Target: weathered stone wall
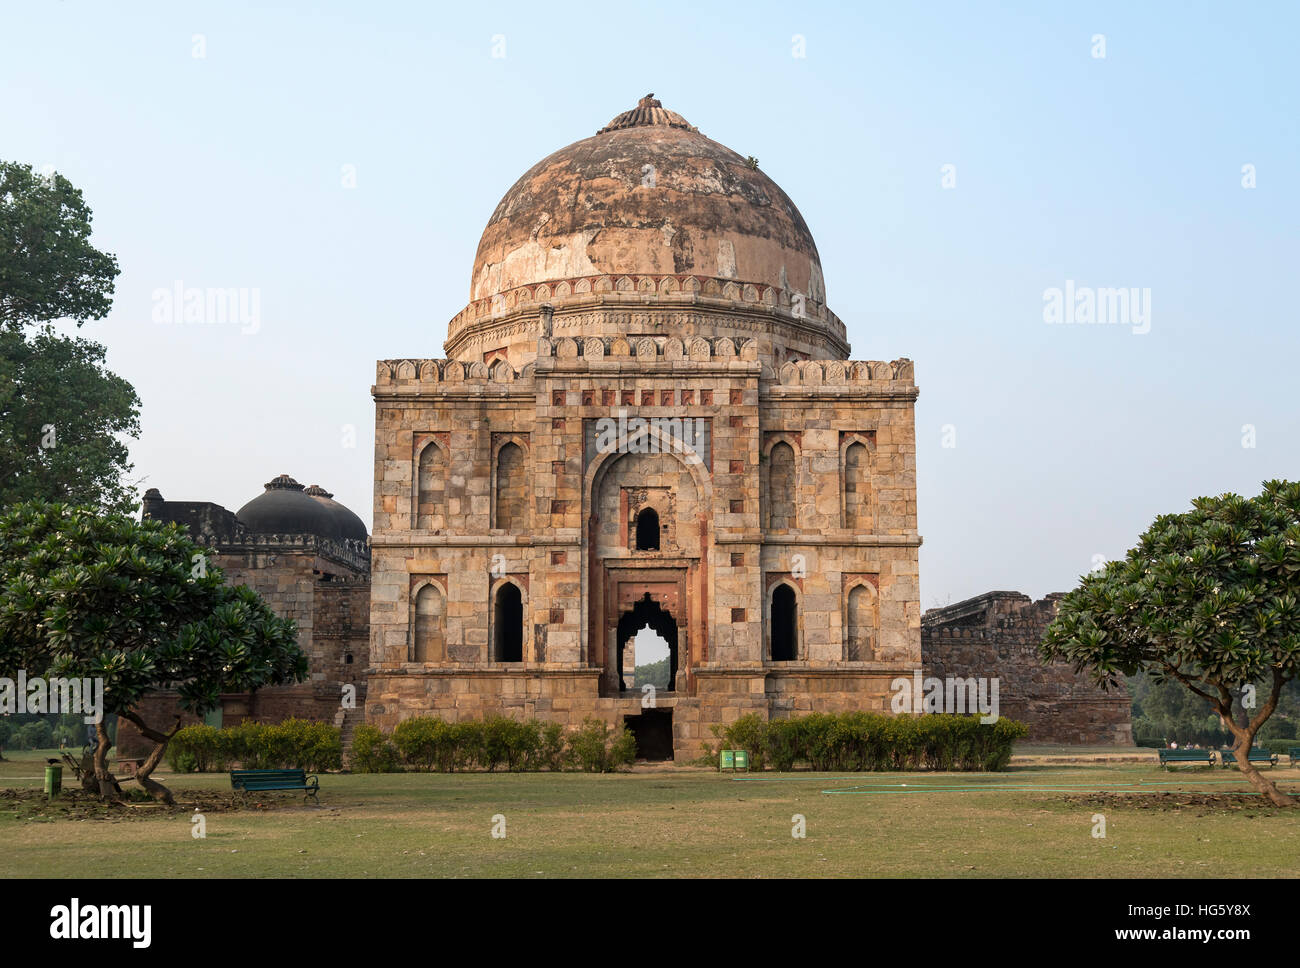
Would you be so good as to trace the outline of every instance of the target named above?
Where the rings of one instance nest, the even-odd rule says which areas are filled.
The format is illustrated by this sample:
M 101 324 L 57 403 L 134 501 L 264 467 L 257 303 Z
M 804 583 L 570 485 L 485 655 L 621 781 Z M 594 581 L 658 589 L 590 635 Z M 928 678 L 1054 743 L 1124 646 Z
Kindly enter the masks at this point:
M 1061 593 L 1054 593 L 1037 602 L 1022 594 L 1013 592 L 992 592 L 924 614 L 921 627 L 924 676 L 999 679 L 1000 714 L 1027 723 L 1030 742 L 1078 745 L 1132 745 L 1131 706 L 1127 693 L 1106 693 L 1063 662 L 1044 664 L 1036 652 L 1047 626 L 1055 616 Z
M 616 622 L 646 590 L 671 614 L 678 631 L 678 679 L 658 707 L 672 709 L 677 758 L 695 756 L 713 726 L 749 712 L 779 716 L 821 709 L 888 709 L 888 682 L 920 664 L 913 407 L 916 394 L 910 362 L 787 361 L 775 371 L 752 339 L 656 336 L 609 337 L 599 329 L 578 339 L 541 337 L 535 360 L 518 372 L 504 357 L 489 363 L 424 360 L 381 361 L 376 387 L 376 487 L 368 720 L 388 729 L 408 716 L 432 714 L 455 720 L 504 713 L 578 724 L 589 715 L 614 723 L 639 712 L 640 695 L 618 690 Z M 524 662 L 492 662 L 494 598 L 506 581 L 520 588 L 524 609 Z M 699 420 L 698 461 L 635 446 L 637 419 Z M 440 661 L 416 662 L 413 635 L 419 590 L 431 584 L 445 596 L 440 619 L 447 651 Z M 769 627 L 772 596 L 781 583 L 793 589 L 798 607 L 796 660 L 772 662 Z M 783 527 L 764 529 L 769 451 L 780 442 L 793 450 Z M 519 446 L 527 473 L 522 512 L 514 513 L 518 490 L 499 479 L 501 448 Z M 636 515 L 647 506 L 658 512 L 660 548 L 636 548 Z M 614 450 L 597 446 L 598 420 L 623 417 L 629 426 Z M 845 507 L 844 453 L 856 444 L 867 465 L 846 489 L 857 506 Z M 848 600 L 856 593 L 860 654 L 851 660 L 846 650 Z M 492 527 L 503 495 L 511 504 L 509 527 Z M 652 330 L 664 321 L 650 314 L 642 326 Z

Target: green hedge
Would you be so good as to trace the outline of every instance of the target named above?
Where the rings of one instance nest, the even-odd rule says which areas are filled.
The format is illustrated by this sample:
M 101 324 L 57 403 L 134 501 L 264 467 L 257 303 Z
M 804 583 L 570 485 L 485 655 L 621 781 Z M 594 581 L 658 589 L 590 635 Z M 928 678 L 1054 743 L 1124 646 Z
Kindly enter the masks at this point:
M 245 769 L 278 769 L 299 768 L 314 772 L 342 769 L 342 747 L 340 729 L 330 724 L 291 718 L 276 724 L 249 722 L 221 729 L 199 724 L 183 727 L 168 744 L 167 760 L 177 772 L 221 772 L 238 765 Z
M 389 738 L 373 725 L 358 726 L 353 735 L 351 766 L 355 772 L 392 772 L 402 770 L 449 772 L 472 769 L 517 771 L 570 770 L 610 772 L 631 764 L 635 756 L 635 738 L 622 726 L 613 727 L 598 719 L 586 719 L 580 728 L 567 734 L 562 724 L 495 717 L 482 721 L 450 723 L 431 717 L 417 717 L 400 721 Z
M 721 748 L 748 750 L 752 770 L 773 769 L 786 772 L 801 766 L 817 771 L 878 771 L 893 770 L 996 771 L 1006 769 L 1014 742 L 1028 734 L 1025 724 L 1004 718 L 984 726 L 977 716 L 954 715 L 890 716 L 860 712 L 844 713 L 816 713 L 796 718 L 763 720 L 756 714 L 745 715 L 727 726 L 713 726 L 714 735 L 721 741 Z M 706 759 L 716 766 L 716 751 L 706 744 Z

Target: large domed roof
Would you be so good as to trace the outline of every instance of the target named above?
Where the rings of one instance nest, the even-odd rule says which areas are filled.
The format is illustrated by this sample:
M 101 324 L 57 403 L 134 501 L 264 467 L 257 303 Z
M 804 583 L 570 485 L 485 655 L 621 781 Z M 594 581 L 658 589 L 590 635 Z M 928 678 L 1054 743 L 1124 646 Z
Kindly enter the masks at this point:
M 368 535 L 367 529 L 360 517 L 339 502 L 333 500 L 334 495 L 314 483 L 303 492 L 310 496 L 330 512 L 343 538 L 364 541 Z
M 309 495 L 301 484 L 288 475 L 281 475 L 266 484 L 264 493 L 247 503 L 236 512 L 237 519 L 251 532 L 261 534 L 310 534 L 329 539 L 366 539 L 366 530 L 358 517 L 336 502 Z
M 622 275 L 656 276 L 688 274 L 799 293 L 818 304 L 826 302 L 817 248 L 806 223 L 791 199 L 753 161 L 710 139 L 650 95 L 594 135 L 555 152 L 528 170 L 499 202 L 479 242 L 471 284 L 471 301 L 488 299 L 521 286 L 599 276 Z

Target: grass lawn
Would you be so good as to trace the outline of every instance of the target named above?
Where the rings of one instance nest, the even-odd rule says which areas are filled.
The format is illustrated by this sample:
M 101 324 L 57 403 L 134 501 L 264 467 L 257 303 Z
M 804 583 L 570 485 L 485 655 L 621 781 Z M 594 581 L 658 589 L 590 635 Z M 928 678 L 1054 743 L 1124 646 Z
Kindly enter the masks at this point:
M 1295 877 L 1300 849 L 1300 810 L 1278 810 L 1259 797 L 1223 796 L 1249 790 L 1233 769 L 1188 769 L 1170 775 L 1148 764 L 1027 766 L 1001 774 L 719 774 L 710 770 L 640 768 L 631 774 L 454 774 L 323 775 L 319 808 L 288 792 L 259 795 L 271 808 L 218 809 L 230 792 L 227 774 L 159 776 L 185 804 L 187 796 L 207 799 L 205 839 L 193 838 L 190 811 L 167 813 L 147 804 L 110 811 L 54 809 L 9 792 L 39 790 L 46 752 L 9 752 L 0 769 L 0 874 L 12 877 L 597 877 L 828 876 Z M 1271 771 L 1289 792 L 1300 793 L 1300 769 L 1281 767 Z M 806 817 L 806 838 L 792 838 L 794 814 Z M 1106 838 L 1092 837 L 1096 813 L 1106 816 Z M 505 817 L 506 837 L 493 838 L 494 815 Z

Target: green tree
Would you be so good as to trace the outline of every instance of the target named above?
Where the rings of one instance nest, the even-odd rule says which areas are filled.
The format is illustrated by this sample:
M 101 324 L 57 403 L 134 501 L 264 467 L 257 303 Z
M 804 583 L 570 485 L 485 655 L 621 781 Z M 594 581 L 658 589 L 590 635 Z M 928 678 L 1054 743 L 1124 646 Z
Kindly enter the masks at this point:
M 104 347 L 94 342 L 60 336 L 47 325 L 30 337 L 20 332 L 0 330 L 0 507 L 28 500 L 44 500 L 75 504 L 94 504 L 106 509 L 126 511 L 135 505 L 132 489 L 123 482 L 123 475 L 131 469 L 123 436 L 139 437 L 139 399 L 130 384 L 103 368 Z
M 92 216 L 79 191 L 62 175 L 45 176 L 18 162 L 0 162 L 0 507 L 32 498 L 124 510 L 133 505 L 132 493 L 121 481 L 131 467 L 123 436 L 138 437 L 138 399 L 131 385 L 103 368 L 104 347 L 94 342 L 57 335 L 49 323 L 68 318 L 80 324 L 103 317 L 111 310 L 114 281 L 119 272 L 116 257 L 93 248 L 89 240 Z
M 276 616 L 252 589 L 224 584 L 220 570 L 209 563 L 208 552 L 190 540 L 180 526 L 153 521 L 138 522 L 120 513 L 98 513 L 94 508 L 27 502 L 0 514 L 0 671 L 103 680 L 104 710 L 128 720 L 155 745 L 135 777 L 152 796 L 171 803 L 171 792 L 151 777 L 180 723 L 146 723 L 135 708 L 151 689 L 177 689 L 181 708 L 200 717 L 219 705 L 220 694 L 304 681 L 309 663 L 297 645 L 295 623 Z M 111 739 L 103 721 L 97 723 L 93 779 L 102 798 L 116 795 L 120 789 L 106 765 Z
M 1236 739 L 1235 757 L 1245 779 L 1277 806 L 1297 805 L 1248 762 L 1248 754 L 1259 730 L 1276 709 L 1286 684 L 1300 672 L 1300 484 L 1269 480 L 1258 497 L 1246 498 L 1233 494 L 1197 498 L 1189 512 L 1160 515 L 1123 559 L 1083 578 L 1078 588 L 1066 595 L 1039 651 L 1045 660 L 1066 659 L 1107 688 L 1124 687 L 1120 677 L 1146 670 L 1158 681 L 1174 680 L 1210 704 L 1225 729 Z M 1241 722 L 1234 719 L 1234 699 L 1244 698 Z M 1254 683 L 1261 683 L 1260 702 L 1251 697 Z
M 80 323 L 105 316 L 111 310 L 114 281 L 120 271 L 115 256 L 95 249 L 90 243 L 92 215 L 79 190 L 57 172 L 48 178 L 25 164 L 0 161 L 0 327 L 20 331 L 26 325 L 70 318 Z

